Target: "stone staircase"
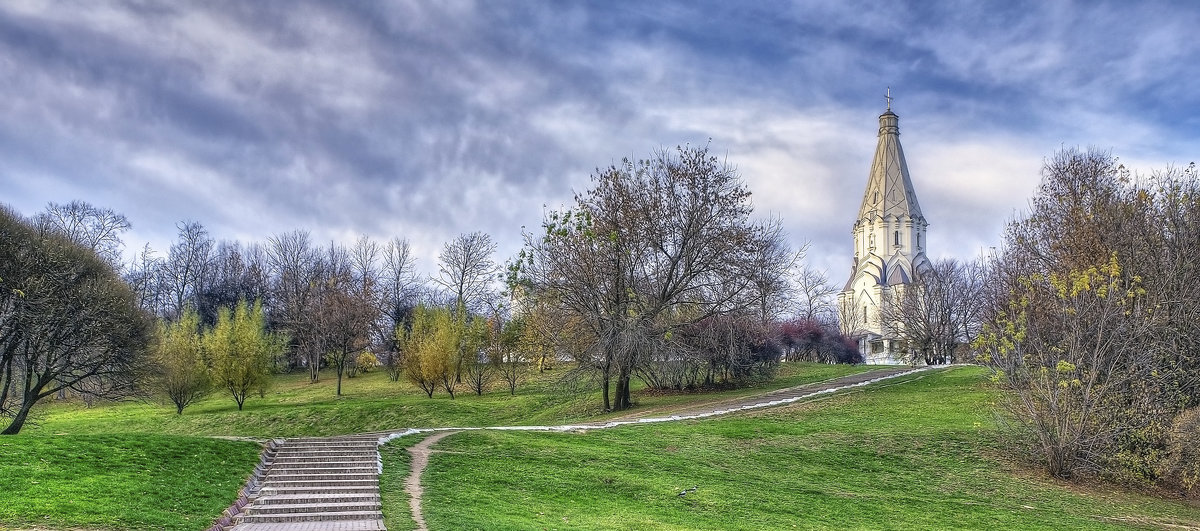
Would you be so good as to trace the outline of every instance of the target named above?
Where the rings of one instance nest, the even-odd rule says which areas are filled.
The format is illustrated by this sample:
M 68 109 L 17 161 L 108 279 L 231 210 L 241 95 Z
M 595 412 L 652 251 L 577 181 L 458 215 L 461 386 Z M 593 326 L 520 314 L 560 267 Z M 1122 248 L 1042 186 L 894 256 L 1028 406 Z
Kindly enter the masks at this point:
M 312 531 L 384 531 L 378 485 L 381 464 L 378 449 L 378 435 L 363 435 L 329 438 L 302 438 L 285 440 L 277 448 L 273 458 L 265 469 L 258 496 L 242 509 L 235 531 L 307 530 Z

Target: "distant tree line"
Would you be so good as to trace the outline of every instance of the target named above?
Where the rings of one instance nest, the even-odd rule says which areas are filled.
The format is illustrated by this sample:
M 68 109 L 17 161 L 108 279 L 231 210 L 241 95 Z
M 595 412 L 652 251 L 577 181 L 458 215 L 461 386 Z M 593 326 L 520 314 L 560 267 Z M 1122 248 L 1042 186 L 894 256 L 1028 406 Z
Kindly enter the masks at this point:
M 29 218 L 5 209 L 0 274 L 0 415 L 13 419 L 8 432 L 18 432 L 35 402 L 45 397 L 122 398 L 155 393 L 168 398 L 179 413 L 207 392 L 225 392 L 241 409 L 250 395 L 265 393 L 270 373 L 306 371 L 313 383 L 332 368 L 341 395 L 343 378 L 379 367 L 394 382 L 405 378 L 431 396 L 440 391 L 454 397 L 462 387 L 478 395 L 499 384 L 514 394 L 529 370 L 545 371 L 565 364 L 564 382 L 600 387 L 607 410 L 632 406 L 631 380 L 640 379 L 650 388 L 686 390 L 735 385 L 770 377 L 781 359 L 856 363 L 862 358 L 838 331 L 827 276 L 803 265 L 805 247 L 791 249 L 778 221 L 752 222 L 749 191 L 732 168 L 708 154 L 707 148 L 685 148 L 613 167 L 594 176 L 594 188 L 576 197 L 577 206 L 547 215 L 544 236 L 527 235 L 525 250 L 502 269 L 495 260 L 496 243 L 482 231 L 461 235 L 443 246 L 434 276 L 418 273 L 410 244 L 400 237 L 381 242 L 362 236 L 350 245 L 317 242 L 305 231 L 283 232 L 260 243 L 217 240 L 197 221 L 180 221 L 176 239 L 164 253 L 144 246 L 125 264 L 123 235 L 131 227 L 124 215 L 80 201 L 55 205 Z M 792 330 L 793 317 L 806 323 L 803 338 Z

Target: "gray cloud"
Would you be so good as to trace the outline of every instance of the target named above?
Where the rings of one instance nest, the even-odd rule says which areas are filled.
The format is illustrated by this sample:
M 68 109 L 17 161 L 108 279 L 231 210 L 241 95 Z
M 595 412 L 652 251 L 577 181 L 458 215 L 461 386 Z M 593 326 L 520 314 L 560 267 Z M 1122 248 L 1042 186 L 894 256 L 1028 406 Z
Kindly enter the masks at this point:
M 667 145 L 708 142 L 742 169 L 761 214 L 781 216 L 795 241 L 812 240 L 811 257 L 838 276 L 849 265 L 849 231 L 869 165 L 884 86 L 893 86 L 910 168 L 931 226 L 933 254 L 968 257 L 999 241 L 999 230 L 1035 187 L 1041 158 L 1064 145 L 1099 145 L 1148 168 L 1189 161 L 1200 134 L 1193 110 L 1200 107 L 1200 79 L 1187 70 L 1200 62 L 1200 43 L 1191 37 L 1200 9 L 1167 3 L 1075 5 L 1039 2 L 965 7 L 960 4 L 848 2 L 772 5 L 618 2 L 605 4 L 476 2 L 375 4 L 338 2 L 30 3 L 0 5 L 0 199 L 30 214 L 50 202 L 80 198 L 124 212 L 135 225 L 128 248 L 167 248 L 179 219 L 198 219 L 218 237 L 257 240 L 288 229 L 310 229 L 318 240 L 402 236 L 412 239 L 428 270 L 441 243 L 459 233 L 485 229 L 501 243 L 501 253 L 516 252 L 521 225 L 536 226 L 543 210 L 569 202 L 594 168 Z

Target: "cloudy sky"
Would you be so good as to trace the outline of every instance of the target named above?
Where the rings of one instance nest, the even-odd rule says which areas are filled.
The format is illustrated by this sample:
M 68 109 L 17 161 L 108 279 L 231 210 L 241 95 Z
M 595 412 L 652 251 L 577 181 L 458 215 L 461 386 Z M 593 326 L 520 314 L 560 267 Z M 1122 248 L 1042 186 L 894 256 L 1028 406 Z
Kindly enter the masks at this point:
M 1143 173 L 1200 159 L 1200 5 L 1193 2 L 660 2 L 442 1 L 432 2 L 130 2 L 8 0 L 0 4 L 0 200 L 29 215 L 53 203 L 80 199 L 124 213 L 133 224 L 126 246 L 167 250 L 180 220 L 199 220 L 216 238 L 263 242 L 271 234 L 304 228 L 318 241 L 408 237 L 430 272 L 441 244 L 460 233 L 483 230 L 499 241 L 501 260 L 518 250 L 521 226 L 537 227 L 545 208 L 558 208 L 587 186 L 594 168 L 666 146 L 704 143 L 736 165 L 753 192 L 758 215 L 781 217 L 795 243 L 811 242 L 810 259 L 840 281 L 850 268 L 851 228 L 865 185 L 886 88 L 890 85 L 914 186 L 930 224 L 928 242 L 931 257 L 968 258 L 997 243 L 1004 221 L 1025 206 L 1044 158 L 1064 146 L 1099 146 Z

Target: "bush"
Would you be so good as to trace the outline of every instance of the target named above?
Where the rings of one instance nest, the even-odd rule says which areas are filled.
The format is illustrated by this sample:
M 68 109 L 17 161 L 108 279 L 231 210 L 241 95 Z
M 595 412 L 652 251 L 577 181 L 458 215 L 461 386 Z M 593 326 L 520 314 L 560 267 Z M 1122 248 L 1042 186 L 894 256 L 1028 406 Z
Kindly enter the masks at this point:
M 355 358 L 355 365 L 358 370 L 364 373 L 368 372 L 379 365 L 379 362 L 376 356 L 372 353 L 368 351 L 364 351 Z
M 1182 411 L 1174 420 L 1169 436 L 1169 454 L 1166 460 L 1164 475 L 1167 479 L 1177 482 L 1184 492 L 1192 496 L 1200 495 L 1200 407 Z

